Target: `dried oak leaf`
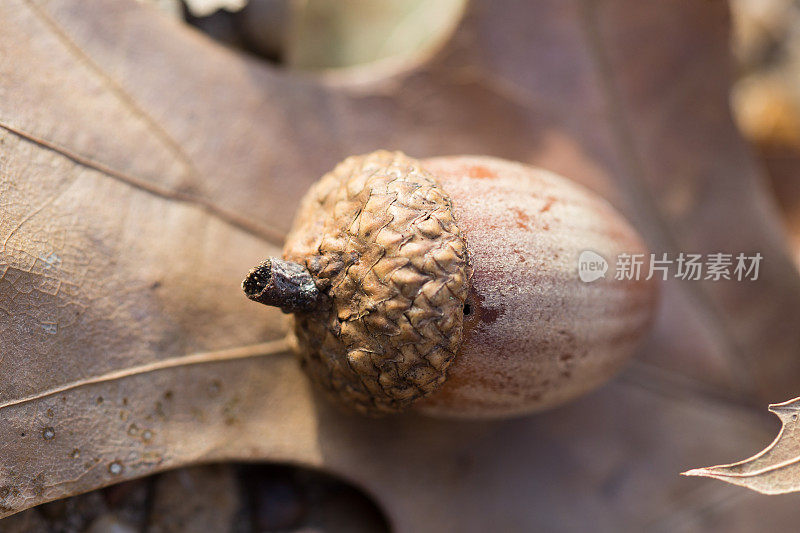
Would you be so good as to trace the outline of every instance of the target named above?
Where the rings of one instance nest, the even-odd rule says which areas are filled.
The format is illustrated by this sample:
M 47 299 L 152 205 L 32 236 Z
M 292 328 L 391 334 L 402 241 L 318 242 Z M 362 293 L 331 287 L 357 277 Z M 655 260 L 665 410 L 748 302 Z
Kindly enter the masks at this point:
M 739 496 L 735 501 L 722 483 L 699 486 L 675 473 L 719 453 L 737 454 L 763 440 L 770 426 L 746 406 L 799 388 L 800 278 L 786 251 L 786 238 L 757 166 L 731 123 L 727 102 L 730 79 L 726 2 L 606 0 L 476 1 L 449 43 L 425 64 L 391 78 L 351 84 L 292 75 L 230 51 L 134 0 L 6 0 L 0 5 L 0 515 L 9 515 L 37 504 L 150 473 L 199 462 L 232 459 L 299 462 L 347 477 L 374 497 L 398 531 L 520 529 L 598 531 L 713 527 L 732 532 L 757 515 L 761 529 L 793 523 L 796 505 Z M 761 252 L 765 258 L 758 282 L 667 282 L 656 331 L 636 363 L 605 389 L 553 413 L 501 422 L 446 422 L 407 415 L 378 421 L 343 415 L 316 401 L 292 356 L 284 351 L 281 314 L 249 303 L 239 292 L 240 276 L 258 261 L 277 252 L 300 197 L 310 184 L 345 156 L 384 147 L 419 157 L 464 153 L 495 155 L 544 167 L 586 184 L 610 198 L 638 227 L 656 252 Z
M 714 478 L 736 485 L 742 486 L 764 494 L 779 494 L 800 491 L 800 424 L 798 420 L 800 413 L 800 397 L 782 403 L 770 405 L 769 410 L 780 418 L 782 426 L 778 435 L 772 443 L 759 453 L 740 462 L 703 468 L 693 469 L 682 474 L 688 476 L 702 476 Z

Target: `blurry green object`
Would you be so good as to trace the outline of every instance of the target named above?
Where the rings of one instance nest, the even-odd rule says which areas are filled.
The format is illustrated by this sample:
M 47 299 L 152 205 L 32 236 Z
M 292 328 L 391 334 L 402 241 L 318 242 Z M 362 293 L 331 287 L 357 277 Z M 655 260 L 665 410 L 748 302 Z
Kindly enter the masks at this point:
M 182 14 L 182 5 L 180 0 L 138 0 L 140 3 L 149 4 L 160 10 L 166 14 L 174 18 L 180 18 Z
M 388 68 L 400 67 L 434 50 L 447 39 L 460 20 L 467 0 L 302 0 L 292 2 L 291 29 L 288 33 L 285 60 L 288 67 L 306 70 L 323 70 L 378 63 Z
M 182 0 L 186 20 L 191 24 L 220 42 L 281 64 L 289 68 L 310 71 L 340 71 L 345 68 L 350 76 L 356 66 L 359 75 L 385 75 L 416 64 L 439 48 L 452 34 L 462 17 L 468 0 Z M 180 0 L 139 0 L 154 4 L 171 13 L 167 3 Z
M 198 17 L 208 16 L 220 10 L 224 10 L 232 12 L 241 10 L 248 2 L 248 0 L 182 0 L 188 10 L 193 16 Z

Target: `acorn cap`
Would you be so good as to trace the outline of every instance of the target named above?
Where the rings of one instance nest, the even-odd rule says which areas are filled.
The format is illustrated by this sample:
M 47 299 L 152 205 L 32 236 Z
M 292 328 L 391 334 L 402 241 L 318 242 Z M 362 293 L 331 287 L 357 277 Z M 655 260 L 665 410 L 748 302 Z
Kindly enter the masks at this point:
M 398 152 L 381 151 L 348 158 L 314 184 L 304 198 L 284 248 L 284 259 L 305 265 L 321 295 L 313 308 L 294 312 L 294 329 L 301 363 L 310 378 L 338 402 L 363 413 L 372 415 L 402 411 L 416 400 L 435 391 L 446 380 L 446 374 L 462 343 L 463 307 L 468 294 L 471 270 L 467 247 L 454 218 L 451 199 L 419 162 Z

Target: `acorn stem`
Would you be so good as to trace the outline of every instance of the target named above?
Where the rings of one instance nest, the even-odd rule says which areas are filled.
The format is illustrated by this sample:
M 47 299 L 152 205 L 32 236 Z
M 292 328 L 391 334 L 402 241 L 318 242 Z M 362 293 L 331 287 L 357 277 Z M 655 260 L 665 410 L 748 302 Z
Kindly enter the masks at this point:
M 242 288 L 249 299 L 270 306 L 279 307 L 284 313 L 302 312 L 312 310 L 319 300 L 319 292 L 310 273 L 303 265 L 297 263 L 275 258 L 268 258 L 250 271 L 242 283 Z

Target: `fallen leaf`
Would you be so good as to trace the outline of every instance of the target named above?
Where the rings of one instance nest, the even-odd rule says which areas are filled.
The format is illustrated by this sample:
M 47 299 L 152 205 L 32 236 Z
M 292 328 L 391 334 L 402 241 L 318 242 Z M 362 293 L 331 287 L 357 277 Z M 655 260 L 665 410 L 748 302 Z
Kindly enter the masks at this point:
M 751 408 L 769 396 L 799 390 L 800 277 L 788 253 L 781 222 L 758 168 L 732 123 L 727 103 L 731 77 L 726 3 L 689 0 L 649 3 L 630 1 L 475 2 L 447 46 L 414 70 L 367 82 L 332 82 L 282 71 L 228 49 L 132 0 L 8 0 L 0 8 L 0 515 L 158 471 L 203 462 L 232 459 L 298 463 L 343 476 L 375 498 L 397 531 L 718 529 L 744 532 L 753 519 L 762 530 L 795 523 L 795 504 L 744 497 L 715 482 L 701 483 L 675 475 L 685 464 L 704 464 L 715 455 L 740 453 L 764 440 L 770 425 Z M 667 282 L 656 330 L 634 364 L 606 388 L 555 412 L 503 422 L 453 422 L 410 415 L 375 421 L 340 414 L 315 397 L 284 345 L 281 313 L 249 303 L 239 291 L 242 275 L 260 259 L 277 253 L 299 198 L 311 182 L 345 156 L 381 147 L 400 149 L 416 157 L 464 153 L 496 155 L 544 167 L 588 185 L 608 197 L 630 218 L 657 252 L 760 251 L 765 258 L 758 282 Z
M 722 480 L 732 484 L 745 487 L 764 494 L 782 494 L 800 490 L 800 424 L 797 419 L 800 414 L 800 397 L 785 402 L 770 405 L 769 410 L 780 418 L 782 426 L 778 435 L 772 443 L 759 453 L 740 462 L 690 470 L 682 474 L 688 476 L 704 476 Z

